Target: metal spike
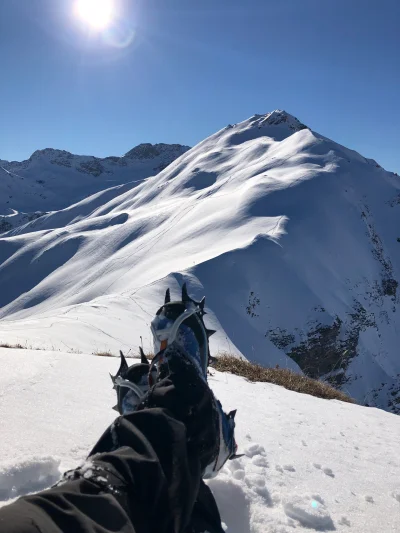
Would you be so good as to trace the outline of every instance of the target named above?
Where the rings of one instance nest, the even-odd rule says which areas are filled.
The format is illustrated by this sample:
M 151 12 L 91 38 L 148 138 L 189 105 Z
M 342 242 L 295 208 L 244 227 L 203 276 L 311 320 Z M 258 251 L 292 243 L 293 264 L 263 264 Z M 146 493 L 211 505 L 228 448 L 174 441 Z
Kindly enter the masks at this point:
M 164 304 L 170 303 L 171 302 L 170 291 L 170 290 L 169 287 L 166 291 Z
M 231 460 L 238 459 L 244 456 L 246 454 L 236 454 L 231 456 L 230 455 L 229 460 Z
M 111 373 L 109 374 L 114 386 L 115 389 L 115 382 L 116 376 L 113 376 Z
M 120 355 L 121 361 L 119 369 L 116 375 L 116 377 L 119 376 L 123 376 L 128 369 L 129 368 L 126 360 L 124 355 L 120 349 Z
M 206 333 L 208 338 L 209 338 L 216 333 L 216 330 L 206 329 Z
M 228 418 L 233 419 L 235 418 L 237 412 L 236 408 L 235 410 L 230 411 L 228 415 Z
M 139 347 L 140 354 L 141 358 L 141 363 L 144 364 L 149 364 L 149 362 L 142 348 L 143 347 Z
M 187 285 L 185 282 L 182 287 L 182 301 L 184 302 L 188 302 L 192 301 L 188 294 L 187 289 Z
M 203 310 L 204 310 L 205 304 L 205 297 L 203 297 L 199 304 L 200 309 Z
M 118 405 L 115 405 L 112 409 L 118 412 L 119 412 Z

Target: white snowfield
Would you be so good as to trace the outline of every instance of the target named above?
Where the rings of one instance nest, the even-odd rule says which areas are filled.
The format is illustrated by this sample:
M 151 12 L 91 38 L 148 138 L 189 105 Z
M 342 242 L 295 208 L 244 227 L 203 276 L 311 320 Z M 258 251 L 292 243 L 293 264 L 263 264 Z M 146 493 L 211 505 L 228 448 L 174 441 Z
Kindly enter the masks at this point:
M 400 318 L 398 282 L 400 278 L 400 212 L 399 177 L 380 168 L 378 164 L 317 134 L 283 111 L 274 111 L 222 129 L 187 152 L 154 177 L 126 185 L 122 173 L 117 186 L 98 192 L 75 204 L 13 229 L 0 242 L 0 341 L 50 349 L 93 351 L 125 349 L 142 342 L 150 350 L 149 322 L 169 285 L 176 299 L 184 280 L 196 299 L 206 294 L 209 312 L 207 325 L 219 331 L 210 342 L 213 352 L 225 350 L 265 364 L 306 370 L 311 376 L 334 380 L 357 401 L 400 413 Z
M 63 150 L 47 149 L 36 151 L 28 160 L 21 162 L 0 161 L 0 233 L 26 223 L 47 212 L 62 209 L 90 195 L 114 186 L 130 183 L 132 188 L 135 184 L 157 173 L 190 148 L 188 146 L 159 144 L 143 144 L 134 148 L 122 157 L 108 157 L 103 159 L 90 156 L 75 155 Z
M 208 382 L 227 410 L 237 408 L 237 439 L 242 458 L 229 462 L 217 478 L 209 482 L 218 502 L 228 533 L 295 533 L 317 531 L 335 531 L 347 533 L 396 533 L 400 531 L 400 417 L 377 409 L 362 407 L 336 401 L 328 401 L 292 392 L 271 384 L 250 383 L 239 377 L 212 371 Z M 8 504 L 15 497 L 48 487 L 59 479 L 60 473 L 83 462 L 91 448 L 114 417 L 115 394 L 108 373 L 115 373 L 119 365 L 118 359 L 81 354 L 24 350 L 0 349 L 0 414 L 1 428 L 0 451 L 0 505 Z

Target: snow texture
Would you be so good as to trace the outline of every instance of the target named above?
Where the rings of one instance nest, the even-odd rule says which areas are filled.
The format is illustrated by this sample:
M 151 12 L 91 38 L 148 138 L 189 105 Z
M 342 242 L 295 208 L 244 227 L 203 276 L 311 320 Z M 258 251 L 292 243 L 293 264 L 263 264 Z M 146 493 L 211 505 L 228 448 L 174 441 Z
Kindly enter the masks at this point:
M 185 280 L 195 298 L 207 295 L 208 326 L 218 331 L 211 339 L 212 352 L 225 351 L 271 366 L 287 367 L 333 383 L 362 403 L 400 413 L 399 303 L 400 255 L 399 233 L 400 187 L 399 177 L 382 169 L 377 163 L 314 132 L 284 111 L 273 111 L 224 128 L 179 157 L 155 176 L 126 184 L 141 164 L 155 169 L 154 150 L 160 151 L 159 145 L 142 145 L 122 158 L 126 167 L 119 161 L 102 162 L 118 185 L 99 192 L 13 229 L 0 240 L 0 341 L 50 349 L 83 351 L 110 350 L 115 353 L 121 348 L 129 352 L 142 341 L 145 349 L 151 350 L 149 323 L 168 286 L 176 299 Z M 74 192 L 76 175 L 82 181 L 104 179 L 76 170 L 90 161 L 56 151 L 36 152 L 28 162 L 8 165 L 4 179 L 12 179 L 7 172 L 22 173 L 36 167 L 38 179 L 50 180 L 46 164 L 65 171 L 62 187 L 68 179 Z M 57 165 L 66 158 L 74 168 Z M 44 209 L 34 200 L 29 209 Z M 21 205 L 29 198 L 22 190 Z M 176 149 L 162 148 L 168 155 Z
M 237 408 L 237 437 L 241 458 L 228 462 L 218 477 L 208 482 L 218 502 L 228 533 L 297 533 L 315 531 L 336 531 L 352 533 L 397 532 L 400 518 L 400 463 L 398 449 L 400 434 L 400 417 L 380 410 L 298 394 L 271 384 L 248 382 L 239 377 L 213 371 L 208 382 L 227 410 Z M 6 505 L 17 496 L 44 488 L 55 482 L 63 471 L 84 463 L 88 452 L 116 414 L 110 407 L 116 402 L 108 373 L 115 374 L 119 361 L 114 358 L 56 352 L 0 349 L 0 388 L 2 396 L 0 404 L 1 435 L 0 446 L 0 505 Z

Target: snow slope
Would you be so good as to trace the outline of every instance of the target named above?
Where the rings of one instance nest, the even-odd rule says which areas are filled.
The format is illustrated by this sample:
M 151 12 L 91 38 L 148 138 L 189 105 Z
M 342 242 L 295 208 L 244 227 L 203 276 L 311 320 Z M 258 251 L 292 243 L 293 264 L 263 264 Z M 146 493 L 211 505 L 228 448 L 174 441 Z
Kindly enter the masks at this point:
M 112 187 L 60 211 L 49 214 L 13 230 L 0 240 L 0 341 L 59 349 L 76 349 L 84 351 L 130 349 L 142 342 L 150 350 L 148 324 L 168 285 L 176 297 L 184 280 L 197 298 L 207 294 L 210 327 L 218 330 L 211 343 L 213 351 L 224 350 L 270 365 L 286 366 L 335 383 L 361 402 L 400 413 L 400 359 L 398 355 L 400 336 L 398 281 L 400 277 L 399 211 L 400 207 L 399 177 L 380 168 L 378 164 L 308 129 L 294 117 L 277 110 L 222 129 L 187 152 L 154 177 L 135 184 Z
M 320 531 L 336 531 L 350 533 L 393 533 L 399 531 L 400 507 L 400 463 L 398 449 L 400 434 L 400 417 L 378 410 L 335 401 L 328 401 L 292 392 L 271 384 L 247 382 L 239 377 L 212 371 L 210 385 L 227 410 L 237 408 L 237 438 L 240 450 L 246 456 L 228 463 L 217 478 L 209 482 L 218 502 L 228 533 L 282 533 Z M 88 452 L 114 417 L 111 407 L 116 402 L 108 374 L 116 371 L 119 361 L 113 358 L 67 353 L 0 349 L 0 388 L 2 395 L 0 406 L 1 433 L 0 446 L 0 505 L 6 504 L 14 497 L 45 488 L 58 480 L 61 472 L 83 462 Z
M 62 209 L 94 193 L 109 187 L 130 182 L 137 182 L 157 173 L 190 148 L 186 146 L 161 144 L 140 144 L 122 157 L 108 157 L 103 159 L 90 156 L 78 156 L 62 150 L 46 149 L 36 151 L 28 160 L 21 162 L 0 161 L 0 233 L 35 219 L 46 212 Z

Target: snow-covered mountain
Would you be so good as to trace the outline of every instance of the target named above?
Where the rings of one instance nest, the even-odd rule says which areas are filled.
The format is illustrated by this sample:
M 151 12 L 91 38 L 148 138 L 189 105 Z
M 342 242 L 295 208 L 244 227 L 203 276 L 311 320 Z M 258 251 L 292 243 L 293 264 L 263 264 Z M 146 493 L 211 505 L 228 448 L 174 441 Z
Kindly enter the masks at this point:
M 47 149 L 35 151 L 28 160 L 21 162 L 9 162 L 0 160 L 0 232 L 6 231 L 37 218 L 47 212 L 62 209 L 94 193 L 113 186 L 143 179 L 156 174 L 189 149 L 187 146 L 162 144 L 147 144 L 138 145 L 122 157 L 108 157 L 103 159 L 90 156 L 78 156 L 62 150 Z
M 342 533 L 393 533 L 399 531 L 400 502 L 400 461 L 398 451 L 400 435 L 400 417 L 378 410 L 296 393 L 268 383 L 250 383 L 239 377 L 211 371 L 210 385 L 227 410 L 238 409 L 236 420 L 236 434 L 239 450 L 245 456 L 228 462 L 218 477 L 208 482 L 216 498 L 227 533 L 309 533 L 315 531 L 336 531 Z M 0 445 L 0 506 L 9 503 L 15 497 L 45 488 L 58 481 L 61 473 L 82 464 L 95 443 L 114 418 L 115 393 L 112 389 L 109 373 L 115 374 L 119 361 L 114 358 L 77 354 L 23 350 L 8 350 L 0 348 L 0 387 L 2 394 L 0 405 L 1 434 Z
M 225 350 L 268 365 L 286 366 L 335 383 L 360 402 L 400 413 L 400 325 L 399 312 L 400 246 L 399 241 L 400 179 L 374 162 L 312 131 L 286 112 L 277 111 L 264 115 L 256 115 L 239 124 L 229 125 L 191 149 L 155 176 L 136 184 L 114 186 L 60 211 L 49 214 L 13 230 L 0 240 L 0 341 L 59 349 L 78 349 L 84 351 L 131 349 L 141 342 L 150 350 L 149 323 L 168 285 L 176 296 L 184 280 L 195 296 L 208 295 L 208 325 L 219 332 L 211 339 L 213 351 Z

